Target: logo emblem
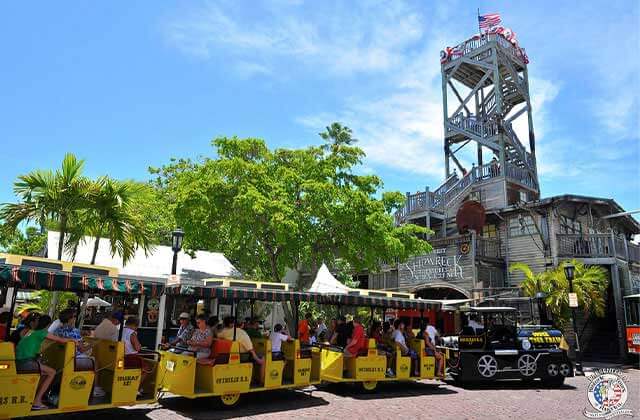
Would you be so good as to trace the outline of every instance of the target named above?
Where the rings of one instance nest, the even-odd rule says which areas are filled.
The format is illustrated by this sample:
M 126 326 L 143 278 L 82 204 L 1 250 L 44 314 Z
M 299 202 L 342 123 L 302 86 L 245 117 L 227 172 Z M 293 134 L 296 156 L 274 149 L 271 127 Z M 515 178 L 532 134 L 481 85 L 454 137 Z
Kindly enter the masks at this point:
M 459 245 L 460 252 L 462 255 L 466 255 L 469 253 L 470 249 L 470 245 L 468 242 L 464 242 Z
M 279 374 L 277 369 L 274 369 L 270 371 L 269 375 L 272 380 L 274 380 L 278 378 Z
M 623 408 L 627 400 L 628 394 L 626 383 L 626 378 L 619 369 L 598 369 L 588 378 L 590 382 L 587 388 L 587 396 L 591 407 L 597 411 L 590 411 L 586 407 L 583 414 L 588 418 L 609 419 L 618 416 L 632 416 L 632 410 Z
M 87 383 L 85 379 L 81 376 L 77 376 L 73 378 L 72 378 L 69 384 L 69 385 L 72 389 L 77 390 L 81 389 L 85 387 Z

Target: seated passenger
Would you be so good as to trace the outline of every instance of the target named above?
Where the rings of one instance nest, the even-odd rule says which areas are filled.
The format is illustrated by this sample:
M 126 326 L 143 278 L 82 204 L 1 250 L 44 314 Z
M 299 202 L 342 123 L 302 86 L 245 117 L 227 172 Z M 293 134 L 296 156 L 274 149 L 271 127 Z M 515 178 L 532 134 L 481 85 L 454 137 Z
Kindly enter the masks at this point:
M 119 331 L 120 325 L 124 318 L 122 312 L 112 312 L 100 322 L 94 331 L 94 337 L 103 340 L 114 341 L 118 341 L 119 337 Z
M 207 325 L 211 331 L 213 336 L 211 337 L 216 338 L 219 325 L 220 324 L 218 316 L 211 316 L 207 321 Z
M 142 346 L 137 336 L 138 322 L 137 318 L 133 317 L 129 317 L 125 322 L 125 325 L 122 336 L 122 341 L 124 342 L 125 356 L 124 362 L 125 368 L 132 369 L 141 369 L 140 384 L 138 392 L 138 396 L 142 396 L 143 385 L 147 374 L 152 371 L 152 367 L 146 359 L 141 356 Z
M 380 321 L 375 320 L 372 324 L 369 333 L 369 338 L 373 338 L 376 342 L 376 346 L 379 354 L 385 356 L 387 360 L 387 366 L 386 375 L 391 377 L 395 375 L 391 367 L 392 366 L 393 354 L 392 347 L 390 347 L 385 339 L 383 332 L 383 327 Z M 384 322 L 388 331 L 389 328 L 389 322 Z
M 467 326 L 471 328 L 473 328 L 475 334 L 478 334 L 480 330 L 484 330 L 484 326 L 478 322 L 478 315 L 474 314 L 470 314 Z
M 330 322 L 329 328 L 328 328 L 325 336 L 328 343 L 332 343 L 335 341 L 334 337 L 336 334 L 338 323 L 337 319 L 333 318 L 332 318 Z
M 38 321 L 40 314 L 36 312 L 29 312 L 23 311 L 20 316 L 21 316 L 21 320 L 14 331 L 10 334 L 9 340 L 17 346 L 21 339 L 38 325 Z
M 252 338 L 264 338 L 259 328 L 259 323 L 258 319 L 254 317 L 249 320 L 249 322 L 245 323 L 245 330 L 251 339 Z
M 85 344 L 82 340 L 81 334 L 79 329 L 75 327 L 76 318 L 75 309 L 66 309 L 62 311 L 61 310 L 59 318 L 61 322 L 60 327 L 55 330 L 53 334 L 59 337 L 75 341 L 76 345 L 76 358 L 88 358 L 90 357 L 89 353 L 91 349 L 90 345 Z M 105 395 L 105 391 L 98 385 L 96 383 L 93 392 L 93 397 L 101 397 Z
M 425 352 L 426 356 L 431 356 L 435 357 L 436 361 L 436 376 L 444 376 L 444 369 L 443 356 L 441 352 L 437 349 L 427 331 L 427 325 L 426 323 L 422 325 L 420 330 L 417 336 L 418 339 L 424 340 L 425 344 Z
M 412 360 L 412 364 L 416 366 L 414 366 L 414 375 L 419 375 L 419 371 L 417 371 L 417 364 L 413 362 L 417 359 L 417 355 L 415 351 L 407 346 L 406 341 L 404 334 L 404 324 L 401 319 L 396 319 L 394 323 L 394 332 L 393 334 L 394 342 L 400 347 L 402 356 L 409 356 Z
M 425 329 L 426 333 L 430 336 L 431 342 L 433 343 L 434 347 L 438 342 L 440 335 L 436 327 L 431 324 L 430 321 L 429 317 L 424 318 L 425 326 L 426 324 Z
M 294 340 L 290 336 L 283 331 L 283 326 L 280 324 L 276 324 L 273 329 L 273 332 L 271 333 L 269 338 L 271 342 L 272 350 L 272 360 L 281 360 L 284 358 L 281 347 L 282 347 L 282 342 Z
M 8 333 L 10 330 L 10 326 L 12 319 L 11 313 L 7 310 L 3 310 L 0 314 L 0 342 L 8 341 Z
M 353 321 L 353 329 L 347 345 L 344 350 L 345 357 L 357 357 L 360 352 L 367 349 L 367 341 L 364 332 L 364 328 L 360 322 L 359 318 L 355 317 Z
M 344 348 L 347 344 L 348 338 L 350 334 L 349 332 L 349 328 L 346 321 L 346 317 L 340 316 L 337 321 L 336 329 L 333 336 L 331 340 L 331 344 Z
M 175 352 L 180 353 L 183 349 L 187 347 L 187 341 L 191 339 L 194 329 L 190 322 L 190 314 L 184 312 L 179 315 L 179 328 L 177 333 L 175 337 L 171 338 L 167 344 L 163 345 L 163 348 L 176 347 L 183 348 L 180 350 L 174 349 Z
M 299 340 L 301 344 L 310 344 L 310 334 L 312 314 L 310 313 L 306 313 L 304 318 L 298 322 L 298 327 L 297 331 Z
M 19 342 L 16 348 L 16 364 L 19 366 L 25 362 L 34 361 L 38 361 L 41 376 L 32 406 L 32 410 L 42 410 L 50 408 L 43 403 L 42 399 L 53 381 L 56 373 L 55 369 L 41 363 L 39 358 L 42 344 L 46 339 L 59 343 L 65 343 L 73 340 L 61 338 L 49 333 L 47 329 L 51 323 L 51 318 L 47 315 L 43 315 L 36 318 L 36 322 L 33 329 L 29 329 L 25 335 Z
M 251 339 L 243 329 L 235 328 L 235 317 L 228 316 L 223 319 L 223 329 L 218 333 L 218 338 L 234 341 L 234 329 L 235 331 L 235 341 L 238 341 L 241 361 L 247 361 L 247 356 L 249 356 L 254 364 L 260 365 L 260 377 L 263 384 L 264 382 L 264 359 L 255 353 Z
M 324 334 L 325 337 L 327 334 L 327 327 L 325 324 L 323 319 L 321 317 L 317 322 L 317 326 L 316 331 L 317 329 L 317 336 L 319 340 L 320 336 Z
M 185 342 L 187 343 L 189 352 L 194 352 L 197 359 L 205 359 L 209 358 L 211 351 L 211 347 L 213 338 L 213 334 L 207 324 L 207 317 L 203 314 L 199 314 L 196 319 L 197 328 L 193 332 L 190 339 Z M 183 322 L 181 318 L 181 323 Z

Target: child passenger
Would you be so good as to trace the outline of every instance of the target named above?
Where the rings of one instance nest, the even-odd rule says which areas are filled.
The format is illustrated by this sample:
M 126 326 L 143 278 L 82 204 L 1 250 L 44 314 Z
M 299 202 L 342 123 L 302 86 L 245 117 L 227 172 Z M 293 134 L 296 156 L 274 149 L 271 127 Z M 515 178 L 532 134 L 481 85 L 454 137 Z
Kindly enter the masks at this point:
M 74 340 L 62 338 L 49 333 L 47 329 L 51 323 L 51 317 L 47 315 L 41 315 L 32 329 L 21 338 L 16 348 L 16 363 L 19 365 L 25 365 L 32 361 L 39 362 L 40 373 L 41 377 L 36 392 L 32 406 L 32 410 L 44 410 L 50 408 L 42 402 L 42 398 L 55 378 L 56 370 L 40 362 L 40 356 L 41 346 L 45 339 L 59 343 L 66 343 Z

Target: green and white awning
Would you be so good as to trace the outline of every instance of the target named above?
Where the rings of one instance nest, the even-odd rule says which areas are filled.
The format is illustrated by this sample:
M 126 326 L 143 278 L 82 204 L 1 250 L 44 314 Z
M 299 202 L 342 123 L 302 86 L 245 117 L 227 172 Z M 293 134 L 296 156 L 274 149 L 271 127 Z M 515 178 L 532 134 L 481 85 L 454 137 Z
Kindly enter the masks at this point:
M 150 296 L 160 296 L 165 288 L 161 285 L 143 282 L 139 280 L 80 273 L 73 273 L 37 267 L 19 266 L 4 264 L 0 264 L 0 285 L 24 289 L 60 291 L 91 292 L 123 293 L 132 294 L 144 294 Z

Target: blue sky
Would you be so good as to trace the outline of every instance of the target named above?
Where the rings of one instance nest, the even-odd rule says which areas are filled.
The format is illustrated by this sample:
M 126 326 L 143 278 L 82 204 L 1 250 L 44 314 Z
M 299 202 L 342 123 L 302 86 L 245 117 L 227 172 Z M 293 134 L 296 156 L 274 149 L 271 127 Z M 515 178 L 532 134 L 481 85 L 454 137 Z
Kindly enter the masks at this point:
M 5 154 L 0 172 L 0 202 L 14 201 L 10 186 L 17 176 L 32 169 L 57 167 L 65 152 L 73 152 L 87 161 L 87 174 L 146 179 L 148 166 L 159 166 L 174 157 L 211 155 L 210 140 L 218 135 L 263 137 L 272 146 L 299 147 L 320 141 L 316 134 L 335 119 L 351 127 L 368 155 L 362 170 L 382 176 L 386 189 L 409 191 L 438 186 L 443 178 L 442 121 L 439 54 L 441 47 L 455 45 L 476 31 L 476 4 L 485 12 L 501 12 L 505 25 L 515 30 L 531 61 L 529 71 L 543 196 L 572 193 L 614 198 L 628 210 L 640 208 L 640 54 L 640 3 L 635 1 L 577 2 L 514 2 L 414 1 L 271 1 L 154 2 L 75 2 L 1 3 L 0 44 L 3 58 L 0 73 L 0 143 Z

